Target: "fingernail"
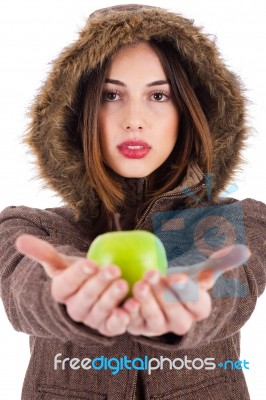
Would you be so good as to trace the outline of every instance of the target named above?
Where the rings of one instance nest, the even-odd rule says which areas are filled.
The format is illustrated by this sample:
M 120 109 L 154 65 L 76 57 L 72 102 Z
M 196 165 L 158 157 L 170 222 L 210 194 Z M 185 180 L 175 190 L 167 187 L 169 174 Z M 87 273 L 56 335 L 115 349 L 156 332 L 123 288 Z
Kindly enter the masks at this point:
M 115 295 L 117 295 L 122 293 L 123 289 L 120 284 L 119 282 L 114 286 L 113 291 Z
M 151 285 L 153 285 L 158 284 L 158 283 L 160 279 L 160 274 L 156 271 L 149 271 L 148 273 L 147 271 L 146 278 Z
M 146 297 L 148 293 L 148 289 L 146 285 L 141 285 L 139 288 L 139 289 L 138 293 L 140 297 L 144 298 Z
M 104 274 L 104 278 L 108 280 L 112 280 L 114 277 L 110 271 L 105 271 Z
M 130 299 L 127 303 L 127 308 L 131 311 L 133 311 L 137 309 L 138 305 L 135 301 L 132 301 Z
M 84 272 L 89 275 L 93 274 L 95 271 L 95 267 L 91 265 L 89 265 L 87 261 L 81 261 L 81 262 L 83 269 Z
M 84 265 L 83 267 L 83 271 L 87 274 L 90 275 L 94 272 L 94 268 L 93 270 L 90 266 L 87 265 Z
M 119 276 L 117 269 L 109 266 L 104 270 L 104 275 L 105 279 L 110 280 L 111 280 Z
M 178 285 L 182 285 L 180 286 L 187 284 L 189 280 L 188 276 L 184 274 L 177 274 L 179 275 L 175 275 L 169 276 L 168 280 L 169 284 L 173 285 L 177 284 Z

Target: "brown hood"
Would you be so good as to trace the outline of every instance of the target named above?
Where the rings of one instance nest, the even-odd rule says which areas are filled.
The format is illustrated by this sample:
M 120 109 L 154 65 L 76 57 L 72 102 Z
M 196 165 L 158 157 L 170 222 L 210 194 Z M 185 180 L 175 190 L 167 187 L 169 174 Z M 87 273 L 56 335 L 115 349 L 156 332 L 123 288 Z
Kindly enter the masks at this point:
M 73 128 L 77 115 L 73 109 L 78 83 L 83 72 L 93 68 L 122 44 L 128 44 L 140 40 L 161 39 L 170 41 L 174 44 L 209 123 L 212 136 L 214 152 L 212 170 L 214 176 L 212 194 L 218 194 L 223 191 L 241 164 L 241 154 L 248 132 L 245 117 L 245 99 L 239 78 L 225 66 L 214 43 L 207 35 L 202 33 L 202 29 L 194 26 L 193 21 L 161 8 L 139 5 L 122 5 L 99 10 L 93 13 L 80 33 L 76 42 L 66 47 L 52 65 L 50 75 L 39 91 L 30 109 L 31 122 L 23 141 L 29 145 L 36 158 L 38 177 L 42 178 L 47 186 L 57 192 L 68 206 L 75 210 L 93 209 L 97 199 L 87 177 L 82 153 L 75 143 L 77 135 Z

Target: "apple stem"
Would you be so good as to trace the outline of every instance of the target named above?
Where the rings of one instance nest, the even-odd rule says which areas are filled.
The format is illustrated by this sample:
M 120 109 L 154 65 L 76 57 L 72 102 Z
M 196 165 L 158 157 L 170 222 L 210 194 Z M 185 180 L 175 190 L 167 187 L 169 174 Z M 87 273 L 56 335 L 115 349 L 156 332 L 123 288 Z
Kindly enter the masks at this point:
M 120 222 L 120 213 L 116 213 L 114 214 L 114 218 L 115 226 L 117 231 L 121 231 L 122 230 Z

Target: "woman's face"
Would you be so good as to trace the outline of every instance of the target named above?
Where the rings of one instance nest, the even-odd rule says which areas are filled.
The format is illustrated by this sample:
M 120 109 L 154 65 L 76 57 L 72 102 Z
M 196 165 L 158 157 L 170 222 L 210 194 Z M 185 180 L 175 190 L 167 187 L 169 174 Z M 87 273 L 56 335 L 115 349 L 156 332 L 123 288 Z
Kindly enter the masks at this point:
M 162 164 L 169 156 L 176 142 L 179 122 L 179 114 L 174 104 L 170 86 L 158 56 L 148 43 L 140 43 L 133 46 L 120 49 L 114 56 L 110 64 L 103 90 L 99 121 L 100 127 L 100 140 L 104 162 L 117 173 L 123 177 L 136 178 L 148 176 Z

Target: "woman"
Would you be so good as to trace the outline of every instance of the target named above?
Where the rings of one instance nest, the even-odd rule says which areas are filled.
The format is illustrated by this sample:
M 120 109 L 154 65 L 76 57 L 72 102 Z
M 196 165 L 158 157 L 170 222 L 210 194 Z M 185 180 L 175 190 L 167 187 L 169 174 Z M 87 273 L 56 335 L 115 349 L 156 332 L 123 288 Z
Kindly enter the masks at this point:
M 265 257 L 263 252 L 265 229 L 265 205 L 253 200 L 220 199 L 219 195 L 231 179 L 240 162 L 240 155 L 248 132 L 245 121 L 245 101 L 238 78 L 226 69 L 213 44 L 189 20 L 159 8 L 136 5 L 128 5 L 99 10 L 91 15 L 77 42 L 66 48 L 54 63 L 50 76 L 38 94 L 32 108 L 32 122 L 24 140 L 35 153 L 40 176 L 65 200 L 65 207 L 42 210 L 23 207 L 9 207 L 2 211 L 0 218 L 1 258 L 1 294 L 7 314 L 15 329 L 30 334 L 31 358 L 24 384 L 22 398 L 107 399 L 249 399 L 242 368 L 220 369 L 216 364 L 240 358 L 240 329 L 250 316 L 265 287 Z M 114 213 L 120 213 L 123 230 L 144 229 L 153 231 L 164 239 L 170 265 L 192 264 L 208 257 L 220 257 L 225 246 L 246 243 L 252 254 L 249 261 L 238 268 L 226 272 L 216 286 L 210 275 L 200 275 L 197 301 L 165 301 L 163 281 L 156 271 L 148 273 L 134 286 L 133 297 L 124 301 L 129 288 L 117 266 L 98 267 L 94 262 L 85 259 L 87 249 L 97 235 L 114 229 Z M 161 369 L 147 371 L 142 362 L 145 356 L 159 360 L 165 358 Z M 169 275 L 165 278 L 169 286 L 187 277 L 180 274 Z M 128 360 L 138 359 L 134 364 Z

